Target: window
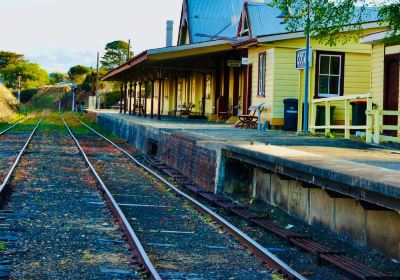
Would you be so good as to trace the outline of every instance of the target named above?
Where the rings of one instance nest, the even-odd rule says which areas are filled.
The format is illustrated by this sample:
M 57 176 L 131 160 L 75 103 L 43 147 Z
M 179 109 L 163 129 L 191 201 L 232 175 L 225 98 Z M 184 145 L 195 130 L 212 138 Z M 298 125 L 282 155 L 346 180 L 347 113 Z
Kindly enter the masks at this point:
M 344 54 L 329 54 L 321 53 L 318 54 L 317 69 L 317 76 L 316 83 L 317 81 L 316 92 L 316 97 L 322 97 L 339 96 L 343 94 L 344 60 Z
M 265 96 L 265 92 L 266 76 L 266 53 L 264 52 L 259 54 L 259 58 L 258 65 L 259 69 L 258 70 L 258 95 L 261 96 Z

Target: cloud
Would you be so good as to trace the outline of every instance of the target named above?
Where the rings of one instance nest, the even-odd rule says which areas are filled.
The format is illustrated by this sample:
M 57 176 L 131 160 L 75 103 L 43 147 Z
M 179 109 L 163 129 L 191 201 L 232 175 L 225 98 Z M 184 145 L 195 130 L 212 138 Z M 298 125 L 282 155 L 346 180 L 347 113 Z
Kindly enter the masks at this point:
M 36 50 L 26 53 L 26 58 L 31 61 L 38 63 L 45 69 L 50 72 L 58 71 L 63 72 L 67 72 L 71 66 L 78 65 L 78 64 L 85 65 L 91 67 L 95 67 L 96 63 L 96 53 L 92 51 L 88 50 L 82 51 L 76 51 L 64 48 L 62 49 L 46 49 Z
M 22 53 L 29 59 L 40 64 L 49 71 L 67 71 L 71 65 L 82 64 L 89 66 L 96 66 L 96 51 L 102 51 L 107 43 L 116 40 L 132 40 L 132 46 L 136 54 L 146 49 L 165 46 L 165 21 L 171 19 L 175 21 L 174 33 L 176 38 L 181 10 L 182 0 L 69 0 L 0 0 L 2 10 L 6 11 L 0 18 L 0 49 Z

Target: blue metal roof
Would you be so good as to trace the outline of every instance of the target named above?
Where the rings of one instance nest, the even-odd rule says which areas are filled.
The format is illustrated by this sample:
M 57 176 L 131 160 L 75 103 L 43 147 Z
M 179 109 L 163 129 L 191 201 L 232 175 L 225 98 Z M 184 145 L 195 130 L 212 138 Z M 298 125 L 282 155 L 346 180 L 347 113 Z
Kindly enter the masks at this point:
M 282 24 L 283 20 L 277 17 L 282 13 L 278 8 L 272 7 L 265 3 L 246 3 L 246 5 L 250 27 L 252 32 L 252 37 L 258 37 L 278 34 L 290 32 L 286 29 L 286 25 Z M 378 10 L 375 8 L 367 8 L 364 15 L 363 22 L 367 22 L 378 21 Z M 357 23 L 357 17 L 355 17 L 353 23 Z M 299 31 L 304 31 L 302 30 L 296 30 Z
M 221 37 L 232 38 L 236 36 L 236 35 L 241 14 L 245 0 L 187 0 L 187 6 L 189 26 L 189 31 L 191 39 L 191 43 L 196 43 L 213 40 L 217 39 Z

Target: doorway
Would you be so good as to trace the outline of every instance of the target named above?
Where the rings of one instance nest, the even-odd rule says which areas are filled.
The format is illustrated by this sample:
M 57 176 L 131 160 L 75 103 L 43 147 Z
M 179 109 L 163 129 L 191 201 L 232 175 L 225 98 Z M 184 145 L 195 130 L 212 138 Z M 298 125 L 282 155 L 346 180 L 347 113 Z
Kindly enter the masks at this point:
M 399 98 L 400 78 L 399 80 L 400 72 L 400 54 L 396 55 L 389 55 L 385 57 L 384 92 L 383 109 L 390 111 L 398 111 L 399 107 Z M 398 116 L 384 116 L 383 121 L 383 125 L 398 125 Z M 386 135 L 395 136 L 396 132 L 394 131 L 385 131 L 384 134 Z

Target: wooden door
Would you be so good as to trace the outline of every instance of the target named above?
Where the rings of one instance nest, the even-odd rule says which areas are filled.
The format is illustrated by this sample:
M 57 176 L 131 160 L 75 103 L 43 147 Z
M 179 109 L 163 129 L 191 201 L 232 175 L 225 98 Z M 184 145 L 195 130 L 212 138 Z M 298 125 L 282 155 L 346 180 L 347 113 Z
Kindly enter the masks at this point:
M 400 61 L 400 54 L 395 56 L 387 56 L 385 59 L 385 84 L 383 108 L 385 110 L 394 111 L 398 111 L 399 107 L 399 89 L 400 85 L 399 75 L 400 69 L 399 65 Z M 398 125 L 398 116 L 384 116 L 383 121 L 385 125 Z M 396 134 L 392 130 L 389 134 Z

